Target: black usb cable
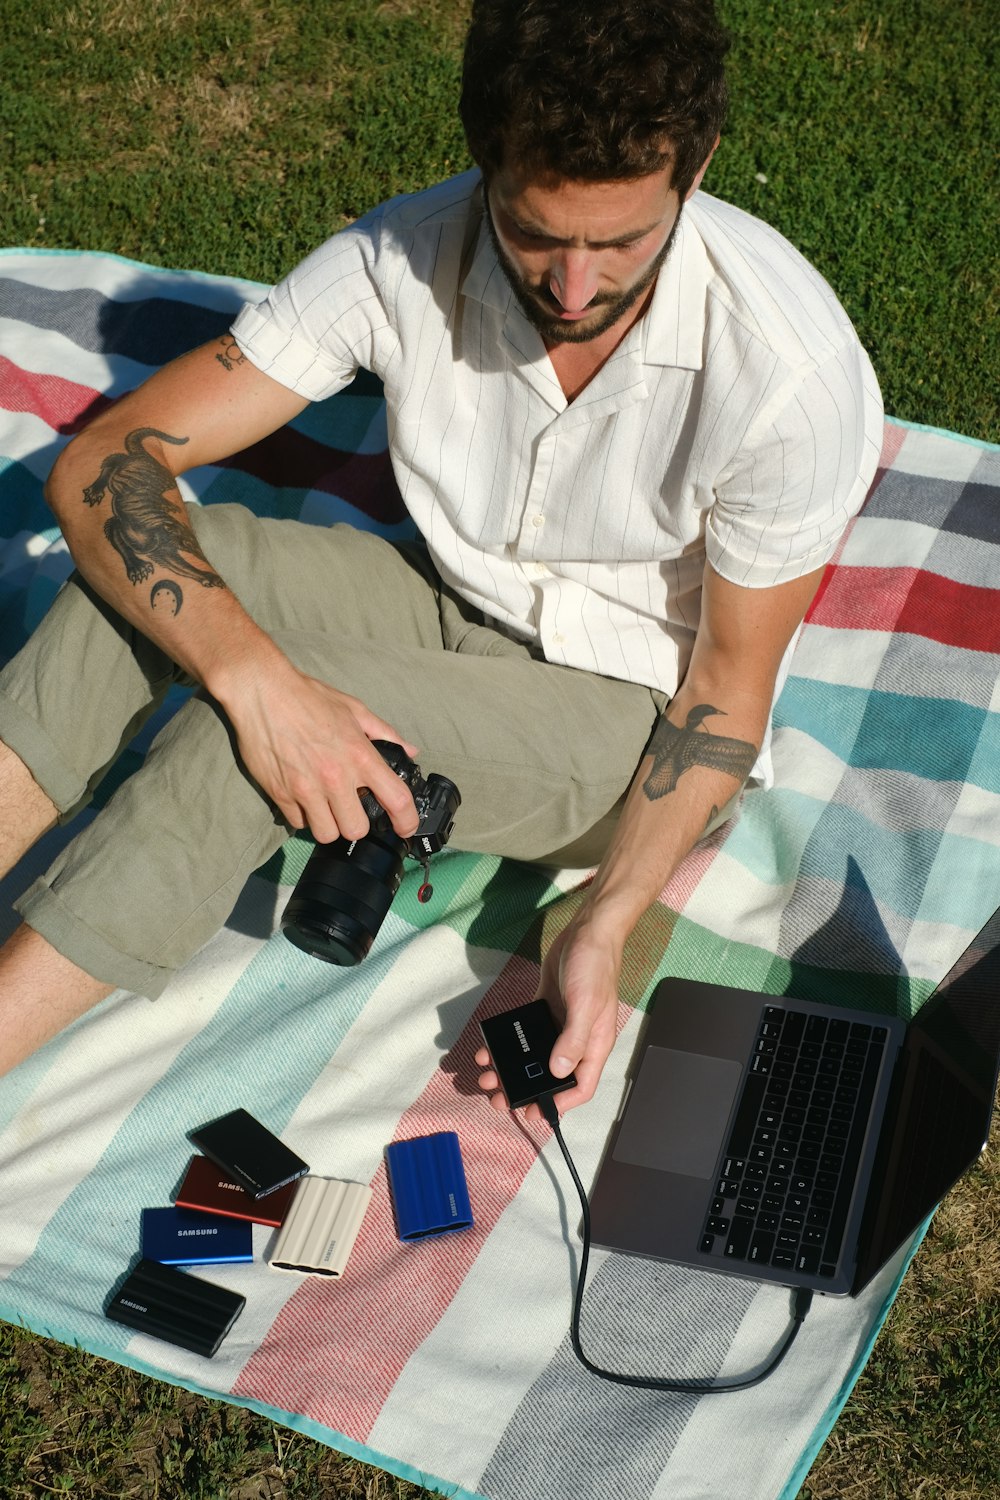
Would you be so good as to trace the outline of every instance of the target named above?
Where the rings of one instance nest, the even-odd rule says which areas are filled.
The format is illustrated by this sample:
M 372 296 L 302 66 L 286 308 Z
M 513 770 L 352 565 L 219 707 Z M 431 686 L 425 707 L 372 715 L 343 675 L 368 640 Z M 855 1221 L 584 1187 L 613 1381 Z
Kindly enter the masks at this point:
M 562 1134 L 559 1116 L 553 1095 L 548 1092 L 537 1099 L 538 1105 L 553 1131 L 579 1196 L 582 1208 L 583 1236 L 581 1256 L 570 1329 L 572 1345 L 578 1359 L 594 1375 L 617 1384 L 644 1390 L 658 1390 L 702 1394 L 728 1392 L 747 1389 L 760 1383 L 778 1367 L 792 1345 L 811 1305 L 813 1294 L 810 1289 L 796 1288 L 791 1325 L 783 1341 L 768 1364 L 757 1373 L 735 1380 L 716 1382 L 709 1378 L 684 1381 L 638 1376 L 603 1369 L 591 1362 L 582 1349 L 580 1334 L 580 1319 L 590 1252 L 591 1236 L 590 1212 L 588 1198 Z

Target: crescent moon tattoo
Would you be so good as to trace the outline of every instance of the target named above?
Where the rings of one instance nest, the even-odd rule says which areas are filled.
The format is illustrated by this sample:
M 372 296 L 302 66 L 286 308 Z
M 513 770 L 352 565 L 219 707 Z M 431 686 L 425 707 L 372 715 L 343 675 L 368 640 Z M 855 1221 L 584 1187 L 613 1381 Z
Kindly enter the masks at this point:
M 150 592 L 150 608 L 155 612 L 161 607 L 175 617 L 179 613 L 183 603 L 183 591 L 177 583 L 171 580 L 159 580 L 153 586 Z

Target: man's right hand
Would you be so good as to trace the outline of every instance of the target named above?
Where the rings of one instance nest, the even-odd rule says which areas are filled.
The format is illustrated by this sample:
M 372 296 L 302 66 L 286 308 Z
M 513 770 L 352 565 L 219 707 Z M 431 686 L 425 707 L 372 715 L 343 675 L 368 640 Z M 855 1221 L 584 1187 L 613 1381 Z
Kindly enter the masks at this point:
M 396 832 L 405 839 L 417 831 L 419 819 L 409 788 L 386 764 L 371 740 L 382 739 L 397 741 L 412 758 L 419 752 L 394 729 L 357 699 L 299 671 L 278 652 L 265 663 L 255 663 L 233 673 L 224 685 L 209 684 L 234 728 L 244 766 L 293 828 L 307 827 L 316 841 L 327 843 L 339 837 L 358 839 L 367 834 L 369 823 L 359 798 L 359 789 L 368 788 L 387 813 Z

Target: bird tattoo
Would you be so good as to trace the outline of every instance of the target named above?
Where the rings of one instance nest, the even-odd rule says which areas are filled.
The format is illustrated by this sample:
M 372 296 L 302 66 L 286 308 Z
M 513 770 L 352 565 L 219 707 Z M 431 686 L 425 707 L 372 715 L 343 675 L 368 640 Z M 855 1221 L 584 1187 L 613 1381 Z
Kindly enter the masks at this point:
M 657 800 L 675 789 L 682 773 L 697 765 L 726 773 L 740 782 L 745 780 L 755 761 L 758 751 L 751 743 L 733 738 L 712 734 L 703 728 L 703 722 L 708 716 L 724 715 L 724 711 L 703 703 L 689 710 L 684 727 L 673 725 L 664 717 L 660 718 L 646 752 L 653 757 L 653 765 L 642 788 L 649 800 Z

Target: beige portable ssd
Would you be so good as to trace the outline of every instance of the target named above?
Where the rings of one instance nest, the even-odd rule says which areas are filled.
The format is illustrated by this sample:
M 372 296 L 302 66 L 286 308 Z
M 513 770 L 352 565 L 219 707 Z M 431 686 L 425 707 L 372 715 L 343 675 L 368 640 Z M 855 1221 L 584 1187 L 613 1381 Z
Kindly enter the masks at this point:
M 372 1195 L 372 1189 L 366 1185 L 307 1175 L 299 1182 L 292 1202 L 267 1261 L 273 1269 L 338 1277 L 342 1276 Z

